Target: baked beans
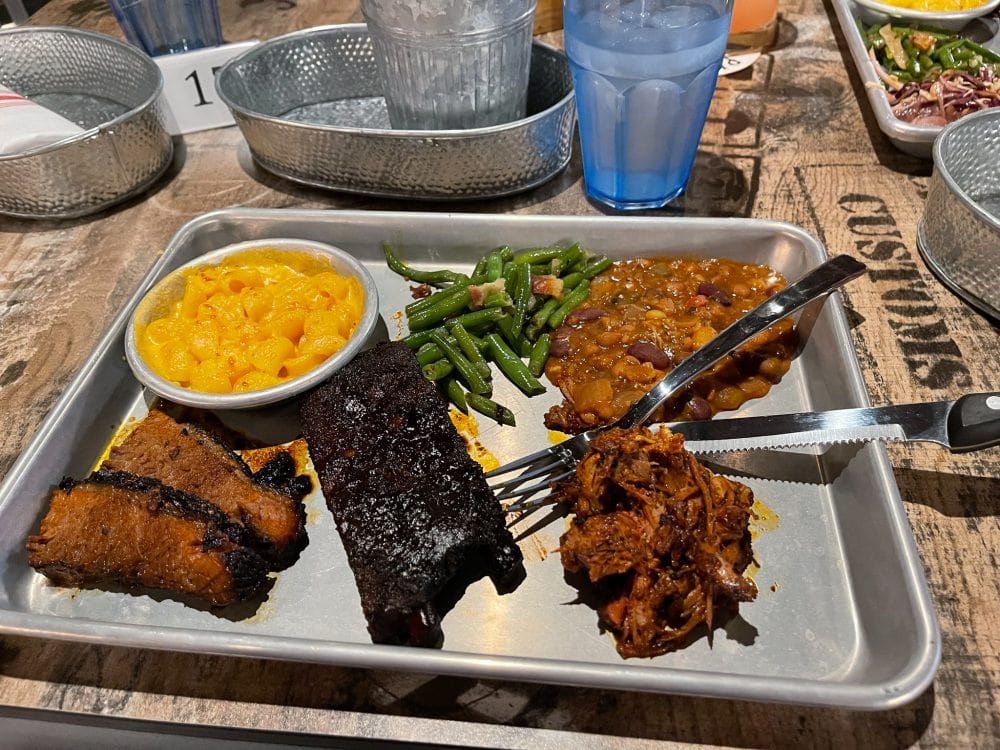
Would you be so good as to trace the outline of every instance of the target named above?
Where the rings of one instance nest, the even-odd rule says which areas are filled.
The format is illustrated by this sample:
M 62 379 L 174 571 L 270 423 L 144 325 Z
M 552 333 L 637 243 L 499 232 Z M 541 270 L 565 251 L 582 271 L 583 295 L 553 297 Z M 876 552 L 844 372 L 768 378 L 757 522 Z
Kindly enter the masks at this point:
M 568 316 L 565 324 L 552 333 L 552 347 L 545 369 L 548 380 L 561 389 L 565 402 L 546 413 L 545 424 L 550 428 L 574 433 L 614 421 L 678 363 L 726 327 L 786 285 L 782 276 L 768 267 L 722 259 L 652 257 L 618 262 L 591 282 L 590 298 Z M 739 409 L 749 398 L 761 398 L 788 370 L 798 339 L 789 318 L 758 335 L 699 377 L 664 406 L 652 419 L 662 421 L 705 419 L 720 411 Z

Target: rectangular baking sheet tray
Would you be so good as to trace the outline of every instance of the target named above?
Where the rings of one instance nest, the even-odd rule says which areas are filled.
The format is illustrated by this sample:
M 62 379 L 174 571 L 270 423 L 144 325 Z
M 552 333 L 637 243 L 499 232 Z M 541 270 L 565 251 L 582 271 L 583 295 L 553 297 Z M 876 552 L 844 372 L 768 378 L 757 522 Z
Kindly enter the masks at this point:
M 329 242 L 352 252 L 370 267 L 378 284 L 384 335 L 394 339 L 403 334 L 401 308 L 411 298 L 406 282 L 386 269 L 380 251 L 382 240 L 393 241 L 401 257 L 417 265 L 471 268 L 474 257 L 503 242 L 515 247 L 578 240 L 590 249 L 617 257 L 663 254 L 721 256 L 768 264 L 793 280 L 826 257 L 818 240 L 788 224 L 752 220 L 537 216 L 228 209 L 204 215 L 181 228 L 0 486 L 0 632 L 106 644 L 583 686 L 868 709 L 887 709 L 917 697 L 932 679 L 940 658 L 940 638 L 922 569 L 884 448 L 874 445 L 821 452 L 746 454 L 746 465 L 713 468 L 741 476 L 777 520 L 754 532 L 759 597 L 709 643 L 704 637 L 681 651 L 651 659 L 621 660 L 610 636 L 599 631 L 596 614 L 564 579 L 557 547 L 566 520 L 559 519 L 522 541 L 528 577 L 515 592 L 500 598 L 486 579 L 474 584 L 444 620 L 445 643 L 441 650 L 372 645 L 367 634 L 355 585 L 331 518 L 318 491 L 307 499 L 310 543 L 295 566 L 279 574 L 266 599 L 253 611 L 193 609 L 169 598 L 54 587 L 26 564 L 25 540 L 46 512 L 50 490 L 63 476 L 84 477 L 123 422 L 144 415 L 149 401 L 123 360 L 123 333 L 128 315 L 144 290 L 173 268 L 212 249 L 247 239 L 293 237 Z M 862 406 L 869 403 L 841 305 L 834 297 L 823 308 L 790 372 L 772 392 L 739 413 L 756 414 Z M 499 377 L 495 398 L 515 409 L 519 426 L 504 429 L 480 417 L 478 440 L 502 462 L 550 444 L 541 416 L 557 397 L 552 391 L 528 401 Z M 292 407 L 224 416 L 231 424 L 272 440 L 289 439 L 297 430 Z
M 831 0 L 838 20 L 846 39 L 850 53 L 863 84 L 869 101 L 879 127 L 896 147 L 905 152 L 921 158 L 931 159 L 934 140 L 943 128 L 912 125 L 901 120 L 893 114 L 884 88 L 868 56 L 864 41 L 857 24 L 858 17 L 866 24 L 887 22 L 884 17 L 870 15 L 870 11 L 848 0 Z M 1000 52 L 1000 24 L 994 15 L 974 20 L 956 33 L 969 38 L 994 51 Z M 903 20 L 893 20 L 894 25 L 907 25 L 911 23 Z

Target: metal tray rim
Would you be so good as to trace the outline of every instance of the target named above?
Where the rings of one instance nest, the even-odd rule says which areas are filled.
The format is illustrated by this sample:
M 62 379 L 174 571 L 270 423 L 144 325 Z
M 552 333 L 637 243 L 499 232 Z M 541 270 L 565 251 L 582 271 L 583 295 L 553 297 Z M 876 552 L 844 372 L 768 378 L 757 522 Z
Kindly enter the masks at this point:
M 564 107 L 576 95 L 572 90 L 557 102 L 543 110 L 511 122 L 481 128 L 426 130 L 382 128 L 366 128 L 306 123 L 286 119 L 282 117 L 262 113 L 234 103 L 226 91 L 225 86 L 217 86 L 217 92 L 226 106 L 234 112 L 247 117 L 293 127 L 355 135 L 366 135 L 406 140 L 421 139 L 463 139 L 494 135 L 542 119 L 553 111 Z M 261 54 L 268 47 L 287 40 L 333 31 L 350 31 L 367 33 L 367 24 L 362 23 L 324 25 L 291 32 L 268 40 L 247 50 L 226 63 L 216 74 L 216 80 L 221 82 L 228 70 Z M 566 55 L 561 49 L 534 39 L 531 44 L 562 57 Z
M 550 181 L 568 167 L 572 157 L 571 150 L 565 158 L 550 171 L 533 181 L 513 186 L 508 189 L 496 191 L 492 190 L 473 194 L 457 196 L 439 195 L 424 195 L 421 200 L 436 204 L 469 202 L 481 200 L 506 197 L 519 194 L 540 186 Z M 247 148 L 254 162 L 261 168 L 281 178 L 303 185 L 324 189 L 334 192 L 393 199 L 412 198 L 411 194 L 401 191 L 332 186 L 321 180 L 314 180 L 291 174 L 261 160 L 247 144 Z
M 864 86 L 866 94 L 880 129 L 899 148 L 901 143 L 927 150 L 926 154 L 921 153 L 922 158 L 930 158 L 930 147 L 942 128 L 938 127 L 917 126 L 903 122 L 893 115 L 882 86 L 867 55 L 851 9 L 852 5 L 851 0 L 832 0 L 835 12 L 855 66 Z
M 55 26 L 16 27 L 0 32 L 0 38 L 6 35 L 21 34 L 57 33 L 93 39 L 119 47 L 155 70 L 158 77 L 158 84 L 150 96 L 139 105 L 106 122 L 56 142 L 13 154 L 0 155 L 0 161 L 12 161 L 23 158 L 31 157 L 58 150 L 72 144 L 86 140 L 115 127 L 125 121 L 145 111 L 156 102 L 164 88 L 163 76 L 158 67 L 150 58 L 134 47 L 108 35 L 76 27 L 55 25 Z
M 418 672 L 435 671 L 453 675 L 746 700 L 867 710 L 887 710 L 914 700 L 931 683 L 941 659 L 941 636 L 918 554 L 892 474 L 885 448 L 878 445 L 873 452 L 877 478 L 887 494 L 886 511 L 904 564 L 916 573 L 907 579 L 919 645 L 904 668 L 887 680 L 864 684 L 778 676 L 729 675 L 676 668 L 653 670 L 623 664 L 612 666 L 585 662 L 433 651 L 403 647 L 203 631 L 106 622 L 0 609 L 0 633 L 162 650 L 184 650 L 223 655 L 303 661 L 355 667 L 384 668 Z M 788 234 L 826 254 L 818 239 L 795 225 L 771 220 L 656 217 L 629 218 L 527 215 L 490 215 L 459 213 L 434 213 L 236 208 L 213 211 L 190 220 L 179 229 L 86 361 L 62 394 L 0 486 L 0 505 L 29 465 L 36 448 L 53 431 L 101 356 L 118 341 L 134 306 L 170 262 L 173 250 L 201 225 L 226 218 L 330 219 L 399 219 L 475 224 L 483 222 L 518 223 L 531 220 L 566 226 L 634 223 L 652 225 L 719 226 L 720 221 Z M 847 318 L 837 295 L 827 301 L 838 335 L 849 337 Z M 862 404 L 869 404 L 854 351 L 850 388 Z

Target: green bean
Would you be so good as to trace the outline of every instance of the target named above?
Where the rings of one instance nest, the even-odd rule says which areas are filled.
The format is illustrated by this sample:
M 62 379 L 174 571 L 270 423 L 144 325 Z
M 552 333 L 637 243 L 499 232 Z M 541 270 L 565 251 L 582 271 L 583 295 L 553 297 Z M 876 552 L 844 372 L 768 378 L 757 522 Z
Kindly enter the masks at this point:
M 402 340 L 410 349 L 415 351 L 420 349 L 421 347 L 430 342 L 430 330 L 421 331 L 412 333 L 403 338 Z
M 388 243 L 383 243 L 383 253 L 391 270 L 404 277 L 420 283 L 455 283 L 461 280 L 469 280 L 465 275 L 445 269 L 432 271 L 415 270 L 397 258 Z
M 497 321 L 496 326 L 499 330 L 503 338 L 515 353 L 516 351 L 520 356 L 525 357 L 530 354 L 531 344 L 521 333 L 513 331 L 513 320 L 512 316 L 507 316 Z M 486 338 L 488 342 L 488 334 Z
M 468 336 L 474 343 L 477 349 L 481 352 L 485 352 L 488 348 L 488 344 L 479 336 L 471 332 L 468 332 Z
M 450 375 L 454 368 L 451 362 L 446 359 L 440 359 L 436 361 L 422 366 L 421 370 L 425 378 L 432 381 L 440 380 Z
M 551 273 L 552 264 L 557 262 L 559 258 L 554 258 L 550 263 L 540 264 L 526 264 L 526 267 L 530 268 L 533 275 L 545 275 Z
M 966 40 L 966 46 L 972 50 L 982 58 L 983 60 L 994 63 L 1000 63 L 1000 55 L 993 51 L 971 40 Z
M 421 366 L 436 362 L 444 357 L 444 352 L 435 343 L 431 342 L 422 346 L 416 351 L 415 356 L 418 362 Z
M 416 313 L 408 316 L 408 324 L 411 331 L 421 330 L 432 327 L 449 317 L 458 313 L 468 306 L 471 298 L 468 288 L 463 286 L 459 294 L 444 299 L 433 306 L 420 310 Z
M 467 285 L 463 283 L 459 283 L 446 288 L 415 301 L 405 306 L 404 310 L 407 317 L 440 303 L 441 301 L 461 294 L 462 289 Z
M 509 293 L 514 287 L 514 279 L 517 274 L 518 264 L 514 264 L 513 261 L 504 263 L 502 274 L 505 284 L 505 288 Z
M 445 394 L 451 403 L 460 411 L 465 414 L 468 414 L 468 406 L 465 392 L 461 386 L 455 378 L 448 377 L 444 381 L 444 388 Z
M 601 256 L 594 259 L 587 264 L 581 272 L 585 279 L 591 279 L 598 274 L 605 270 L 612 265 L 612 260 L 605 256 Z
M 566 294 L 571 289 L 576 287 L 580 282 L 584 280 L 584 274 L 580 272 L 573 272 L 563 277 L 563 293 Z
M 962 40 L 958 38 L 952 38 L 947 42 L 939 46 L 936 45 L 931 54 L 936 56 L 937 55 L 944 51 L 950 51 L 960 45 Z
M 498 334 L 492 333 L 485 337 L 490 346 L 492 357 L 500 369 L 511 382 L 528 396 L 537 395 L 544 392 L 545 388 L 529 370 L 525 364 Z
M 466 400 L 469 407 L 503 425 L 514 426 L 516 425 L 514 414 L 511 410 L 485 397 L 469 392 L 466 396 Z
M 540 247 L 522 250 L 514 254 L 513 261 L 516 264 L 531 264 L 544 263 L 560 256 L 564 253 L 565 249 L 560 247 L 552 246 Z
M 486 281 L 491 282 L 498 280 L 502 275 L 504 263 L 501 252 L 499 249 L 491 252 L 487 258 L 486 271 Z
M 553 329 L 558 328 L 564 321 L 569 312 L 585 300 L 589 295 L 589 282 L 585 280 L 575 287 L 572 292 L 564 297 L 559 306 L 550 316 L 547 322 L 549 327 Z
M 574 243 L 565 249 L 559 259 L 561 262 L 561 268 L 565 269 L 570 267 L 576 263 L 579 260 L 584 257 L 584 253 L 579 243 Z
M 482 394 L 488 394 L 492 392 L 492 386 L 456 346 L 449 342 L 445 336 L 436 330 L 432 335 L 432 340 L 441 350 L 446 358 L 453 366 L 458 375 L 464 381 L 471 392 Z
M 548 299 L 531 317 L 525 330 L 526 336 L 532 339 L 536 337 L 545 326 L 549 317 L 558 307 L 560 303 L 559 299 L 553 297 Z
M 484 379 L 489 379 L 492 375 L 490 367 L 483 356 L 476 339 L 460 324 L 454 324 L 450 326 L 450 332 L 454 337 L 458 346 L 472 365 Z
M 514 308 L 512 324 L 513 331 L 519 334 L 523 331 L 529 302 L 533 297 L 531 287 L 531 267 L 523 264 L 515 277 L 515 287 L 512 293 L 514 300 Z
M 559 256 L 551 261 L 549 272 L 557 276 L 567 273 L 572 267 L 584 257 L 583 251 L 578 243 L 574 243 Z
M 486 308 L 462 314 L 450 320 L 449 325 L 459 324 L 468 330 L 475 329 L 488 325 L 505 316 L 506 314 L 501 308 Z
M 480 276 L 485 276 L 488 259 L 488 254 L 481 257 L 474 268 L 471 278 L 475 279 Z
M 536 377 L 540 377 L 544 370 L 544 366 L 549 354 L 550 346 L 550 333 L 543 333 L 538 338 L 532 348 L 528 363 L 529 372 Z

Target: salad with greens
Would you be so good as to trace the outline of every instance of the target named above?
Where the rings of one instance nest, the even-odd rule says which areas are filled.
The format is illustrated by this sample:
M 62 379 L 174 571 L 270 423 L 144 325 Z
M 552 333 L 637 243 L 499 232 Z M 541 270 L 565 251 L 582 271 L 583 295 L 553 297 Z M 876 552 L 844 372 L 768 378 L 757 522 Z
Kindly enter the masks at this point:
M 953 33 L 933 29 L 887 24 L 867 27 L 859 23 L 859 27 L 877 74 L 886 89 L 891 108 L 896 117 L 912 124 L 932 126 L 942 126 L 972 112 L 1000 105 L 1000 81 L 997 74 L 1000 69 L 1000 55 L 971 40 Z

